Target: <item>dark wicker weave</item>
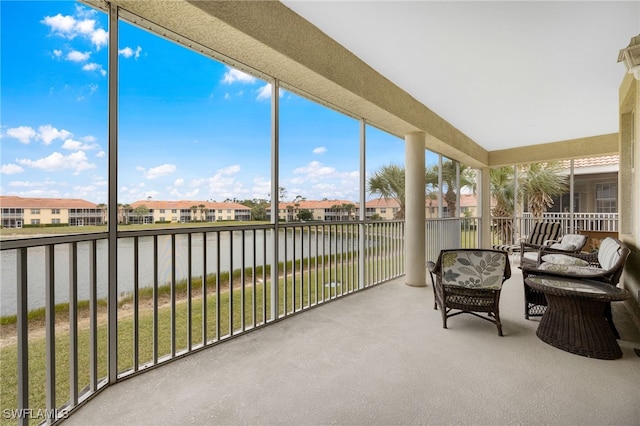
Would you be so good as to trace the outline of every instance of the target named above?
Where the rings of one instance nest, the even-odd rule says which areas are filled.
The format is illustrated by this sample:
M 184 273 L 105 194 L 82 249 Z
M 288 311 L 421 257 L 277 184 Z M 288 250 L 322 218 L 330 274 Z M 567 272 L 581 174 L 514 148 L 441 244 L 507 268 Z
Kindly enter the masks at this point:
M 443 323 L 443 328 L 447 329 L 447 318 L 464 313 L 468 313 L 496 324 L 499 336 L 503 336 L 502 328 L 499 313 L 499 302 L 502 283 L 510 277 L 511 273 L 508 255 L 505 251 L 473 249 L 459 249 L 455 250 L 442 250 L 436 262 L 428 262 L 427 265 L 431 275 L 431 279 L 434 289 L 434 309 L 440 307 Z M 497 269 L 491 273 L 499 278 L 498 288 L 485 288 L 468 286 L 462 283 L 454 285 L 443 283 L 443 275 L 454 272 L 452 267 L 443 265 L 443 256 L 448 253 L 456 253 L 462 256 L 472 253 L 481 257 L 487 254 L 505 256 L 502 270 Z M 486 313 L 486 316 L 478 315 L 478 312 Z M 453 309 L 457 311 L 452 313 Z
M 605 317 L 605 311 L 610 302 L 624 300 L 629 297 L 628 291 L 604 283 L 586 280 L 576 280 L 542 275 L 526 278 L 527 284 L 533 288 L 544 293 L 547 297 L 548 307 L 543 316 L 536 333 L 539 338 L 550 345 L 569 352 L 583 356 L 601 359 L 616 359 L 622 357 L 622 352 L 617 342 L 616 338 Z
M 556 271 L 542 270 L 538 269 L 542 256 L 549 254 L 556 254 L 559 252 L 550 248 L 543 248 L 540 252 L 538 265 L 532 267 L 527 265 L 522 266 L 525 300 L 525 317 L 527 320 L 531 316 L 539 316 L 543 314 L 547 305 L 547 300 L 540 292 L 530 288 L 527 284 L 526 280 L 528 276 L 535 275 L 544 275 L 598 281 L 606 283 L 616 287 L 623 270 L 626 260 L 631 251 L 620 241 L 616 239 L 611 239 L 619 245 L 619 259 L 613 266 L 608 269 L 603 269 L 598 260 L 598 253 L 569 253 L 563 252 L 562 254 L 587 261 L 589 265 L 595 268 L 593 272 L 586 275 L 577 276 L 573 274 Z M 610 304 L 607 304 L 605 315 L 616 338 L 620 337 L 613 321 Z

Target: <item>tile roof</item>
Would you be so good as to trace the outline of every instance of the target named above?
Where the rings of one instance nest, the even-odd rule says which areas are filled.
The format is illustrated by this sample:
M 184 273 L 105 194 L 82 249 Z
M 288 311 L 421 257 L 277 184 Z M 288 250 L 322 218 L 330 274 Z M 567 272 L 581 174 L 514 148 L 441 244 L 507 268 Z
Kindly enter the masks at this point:
M 81 199 L 57 198 L 26 198 L 15 196 L 10 196 L 0 195 L 0 207 L 5 208 L 93 208 L 91 209 L 97 208 L 97 204 Z
M 618 165 L 619 163 L 619 155 L 612 155 L 608 156 L 597 157 L 578 159 L 574 159 L 574 168 L 593 167 L 601 166 Z M 570 168 L 570 160 L 565 160 L 561 162 L 563 168 Z
M 200 205 L 204 205 L 208 210 L 217 209 L 226 209 L 245 210 L 250 208 L 248 206 L 233 202 L 217 202 L 186 200 L 173 201 L 153 200 L 139 200 L 130 204 L 133 209 L 143 205 L 150 209 L 191 209 L 192 206 L 196 206 L 200 210 Z

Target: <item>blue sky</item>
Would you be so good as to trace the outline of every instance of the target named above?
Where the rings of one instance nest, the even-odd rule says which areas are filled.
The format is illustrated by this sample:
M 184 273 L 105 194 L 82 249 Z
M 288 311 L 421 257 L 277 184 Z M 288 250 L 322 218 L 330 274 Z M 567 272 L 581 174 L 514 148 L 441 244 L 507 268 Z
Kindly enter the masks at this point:
M 129 203 L 151 197 L 156 200 L 183 200 L 268 199 L 270 192 L 270 87 L 267 83 L 121 21 L 119 44 L 119 168 L 118 183 L 119 203 Z M 108 138 L 107 115 L 107 48 L 108 30 L 106 14 L 74 2 L 24 2 L 2 1 L 1 124 L 1 194 L 29 197 L 74 197 L 98 203 L 107 201 L 107 159 Z M 287 91 L 280 92 L 280 185 L 286 189 L 288 201 L 299 195 L 309 199 L 341 199 L 358 200 L 359 140 L 359 122 Z M 404 164 L 404 141 L 368 126 L 367 174 L 387 164 Z

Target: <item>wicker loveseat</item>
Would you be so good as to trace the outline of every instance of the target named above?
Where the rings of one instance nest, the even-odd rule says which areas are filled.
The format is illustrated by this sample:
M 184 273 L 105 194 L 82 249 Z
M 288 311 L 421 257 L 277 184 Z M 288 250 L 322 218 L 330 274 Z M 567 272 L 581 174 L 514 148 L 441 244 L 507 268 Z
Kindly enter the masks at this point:
M 619 240 L 607 237 L 602 242 L 598 251 L 593 253 L 565 253 L 561 254 L 550 248 L 542 248 L 539 253 L 539 263 L 533 266 L 522 265 L 525 299 L 525 318 L 542 315 L 547 305 L 546 300 L 543 294 L 529 287 L 524 280 L 531 275 L 550 275 L 554 276 L 593 280 L 604 282 L 614 286 L 618 284 L 621 275 L 630 250 Z M 606 313 L 607 319 L 616 337 L 620 338 L 613 321 L 609 304 Z

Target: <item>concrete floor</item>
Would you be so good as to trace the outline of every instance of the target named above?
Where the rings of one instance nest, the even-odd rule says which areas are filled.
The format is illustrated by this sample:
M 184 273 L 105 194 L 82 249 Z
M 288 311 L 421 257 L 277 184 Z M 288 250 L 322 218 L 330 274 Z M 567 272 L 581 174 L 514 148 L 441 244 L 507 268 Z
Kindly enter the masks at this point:
M 109 424 L 128 425 L 412 425 L 416 424 L 453 425 L 640 425 L 640 360 L 633 348 L 640 348 L 640 333 L 621 303 L 614 304 L 614 317 L 621 334 L 622 358 L 614 361 L 591 359 L 564 352 L 539 340 L 535 334 L 539 319 L 524 320 L 522 279 L 518 269 L 514 268 L 514 276 L 504 284 L 501 300 L 501 314 L 505 337 L 499 337 L 493 324 L 466 314 L 449 319 L 449 329 L 443 329 L 439 311 L 434 311 L 432 287 L 417 288 L 406 286 L 401 279 L 344 298 L 152 370 L 109 387 L 63 422 L 65 426 Z

